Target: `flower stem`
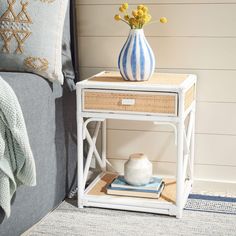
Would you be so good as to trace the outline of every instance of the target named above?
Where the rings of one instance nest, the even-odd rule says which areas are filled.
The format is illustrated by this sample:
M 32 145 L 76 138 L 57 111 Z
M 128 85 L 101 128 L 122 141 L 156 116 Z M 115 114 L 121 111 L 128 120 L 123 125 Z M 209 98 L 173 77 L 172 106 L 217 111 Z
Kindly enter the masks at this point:
M 151 21 L 151 22 L 144 24 L 147 25 L 148 25 L 159 22 L 159 20 L 154 20 L 156 21 Z
M 130 26 L 128 22 L 122 19 L 120 20 L 122 21 L 128 25 Z

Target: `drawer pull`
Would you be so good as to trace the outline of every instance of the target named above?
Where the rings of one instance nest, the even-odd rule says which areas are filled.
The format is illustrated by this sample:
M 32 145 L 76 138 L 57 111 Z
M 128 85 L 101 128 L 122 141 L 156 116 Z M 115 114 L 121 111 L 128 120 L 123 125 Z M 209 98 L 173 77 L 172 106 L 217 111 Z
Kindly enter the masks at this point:
M 124 105 L 135 105 L 135 99 L 122 99 L 121 104 Z

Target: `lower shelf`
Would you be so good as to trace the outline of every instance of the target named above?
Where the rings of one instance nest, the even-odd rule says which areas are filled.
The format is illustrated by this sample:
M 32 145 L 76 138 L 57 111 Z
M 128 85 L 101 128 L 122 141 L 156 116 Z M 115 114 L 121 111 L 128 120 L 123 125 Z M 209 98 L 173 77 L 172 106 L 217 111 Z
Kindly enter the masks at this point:
M 111 195 L 106 194 L 106 186 L 110 184 L 117 175 L 113 173 L 108 172 L 104 172 L 97 176 L 97 178 L 89 185 L 84 194 L 83 201 L 83 206 L 88 206 L 106 208 L 127 210 L 136 211 L 156 213 L 172 215 L 176 215 L 178 217 L 179 211 L 175 205 L 176 197 L 176 179 L 164 179 L 165 187 L 159 199 L 144 198 L 132 197 L 121 196 Z M 183 197 L 184 205 L 191 190 L 191 185 L 190 181 L 186 180 L 185 183 L 185 192 Z
M 101 196 L 105 197 L 106 196 L 109 198 L 117 198 L 121 199 L 122 198 L 129 199 L 133 199 L 145 201 L 152 201 L 157 202 L 155 201 L 165 202 L 173 204 L 175 204 L 176 188 L 176 181 L 172 179 L 164 179 L 165 185 L 165 187 L 159 199 L 143 198 L 133 197 L 129 197 L 110 195 L 106 194 L 106 188 L 117 176 L 117 174 L 110 173 L 106 172 L 107 173 L 104 173 L 96 179 L 92 185 L 85 193 L 89 196 L 97 196 L 101 197 Z

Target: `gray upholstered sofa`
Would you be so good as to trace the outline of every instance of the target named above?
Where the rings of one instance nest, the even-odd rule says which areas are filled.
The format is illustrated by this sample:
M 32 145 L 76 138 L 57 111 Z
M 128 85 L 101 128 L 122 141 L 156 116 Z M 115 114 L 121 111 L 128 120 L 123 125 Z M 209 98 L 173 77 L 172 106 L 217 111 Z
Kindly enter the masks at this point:
M 73 186 L 76 173 L 76 141 L 75 102 L 74 79 L 76 80 L 77 74 L 74 69 L 76 65 L 76 47 L 75 33 L 72 21 L 75 17 L 75 3 L 71 0 L 70 14 L 68 12 L 64 28 L 64 37 L 62 46 L 63 50 L 63 71 L 65 78 L 65 83 L 63 87 L 56 83 L 53 84 L 42 78 L 37 75 L 26 73 L 0 72 L 0 76 L 9 83 L 15 92 L 21 105 L 25 120 L 30 142 L 36 163 L 37 179 L 37 187 L 27 187 L 23 186 L 18 188 L 12 202 L 10 218 L 6 218 L 1 208 L 0 211 L 0 236 L 14 236 L 19 235 L 25 231 L 41 219 L 49 212 L 60 204 Z M 70 35 L 70 28 L 72 30 Z

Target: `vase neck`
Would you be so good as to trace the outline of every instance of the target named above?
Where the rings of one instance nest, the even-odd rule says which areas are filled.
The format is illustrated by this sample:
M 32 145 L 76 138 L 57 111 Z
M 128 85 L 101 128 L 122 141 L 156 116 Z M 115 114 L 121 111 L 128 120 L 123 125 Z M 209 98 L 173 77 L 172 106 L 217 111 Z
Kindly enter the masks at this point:
M 133 35 L 144 35 L 144 33 L 143 29 L 130 29 L 130 33 L 128 34 Z
M 136 160 L 134 161 L 141 160 L 146 160 L 147 158 L 147 156 L 145 154 L 141 153 L 133 153 L 135 154 L 131 154 L 129 157 L 130 160 Z

